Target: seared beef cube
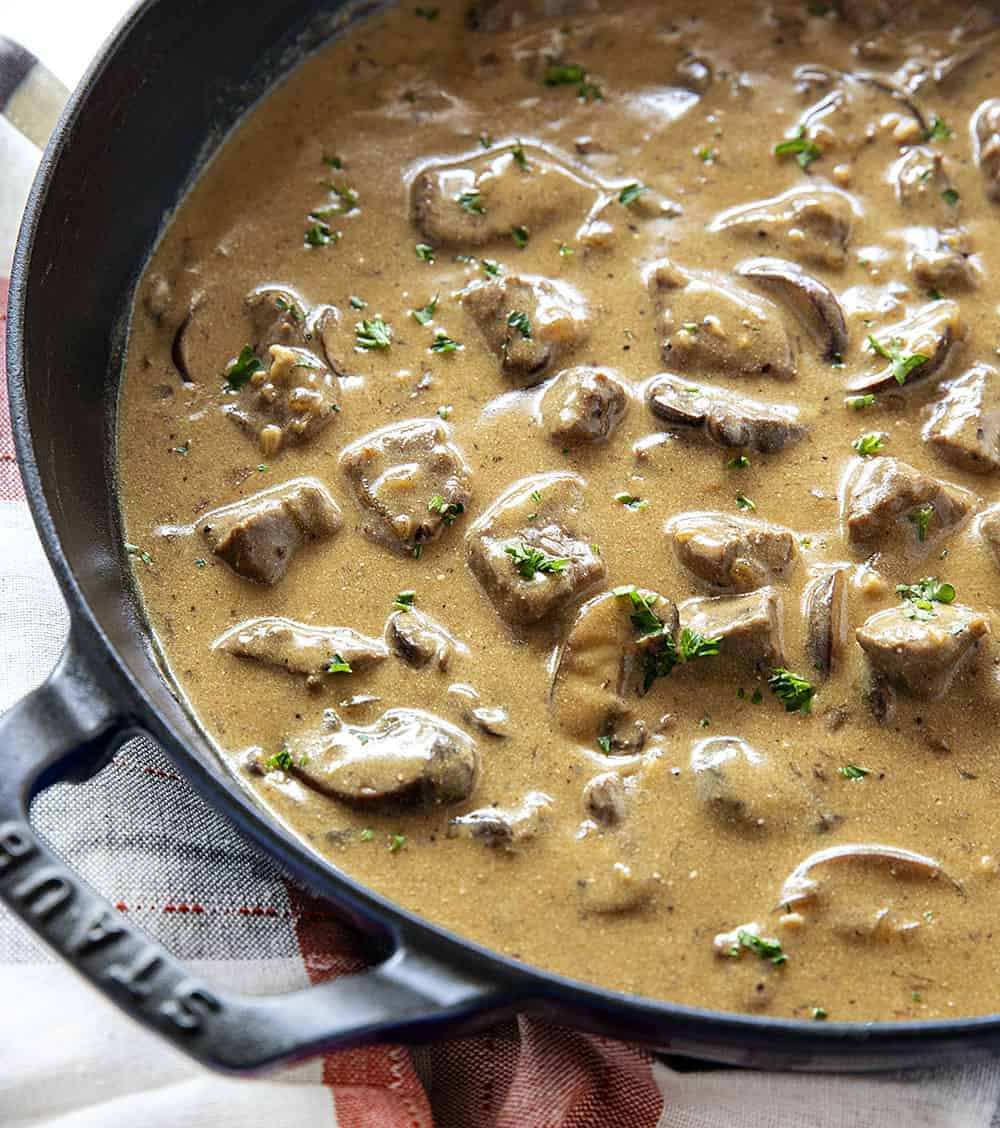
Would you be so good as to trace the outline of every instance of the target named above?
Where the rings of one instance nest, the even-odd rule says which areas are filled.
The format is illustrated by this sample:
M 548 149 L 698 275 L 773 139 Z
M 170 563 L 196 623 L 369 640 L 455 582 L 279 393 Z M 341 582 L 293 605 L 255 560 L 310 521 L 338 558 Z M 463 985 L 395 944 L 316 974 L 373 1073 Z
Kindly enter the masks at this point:
M 878 331 L 872 335 L 882 350 L 906 359 L 917 355 L 928 359 L 903 372 L 905 387 L 936 374 L 940 374 L 955 352 L 958 344 L 964 337 L 966 332 L 958 304 L 950 300 L 939 300 L 926 305 L 911 316 L 893 326 Z M 878 393 L 898 389 L 897 363 L 872 350 L 877 366 L 874 370 L 853 378 L 846 385 L 851 393 Z
M 703 384 L 696 384 L 665 373 L 655 378 L 648 388 L 649 409 L 671 429 L 700 430 L 714 443 L 727 448 L 743 448 L 764 453 L 771 453 L 799 441 L 807 432 L 807 427 L 799 421 L 799 409 L 792 405 L 770 405 L 737 393 Z
M 720 638 L 719 656 L 710 661 L 690 668 L 722 673 L 742 672 L 749 668 L 759 672 L 783 665 L 782 600 L 773 587 L 765 587 L 746 595 L 697 598 L 686 601 L 679 606 L 681 626 L 709 638 Z
M 261 617 L 244 622 L 230 629 L 213 642 L 212 648 L 280 668 L 290 673 L 306 675 L 311 684 L 319 684 L 325 676 L 336 677 L 348 673 L 363 672 L 387 657 L 387 648 L 381 640 L 371 638 L 347 627 L 315 626 L 280 617 Z M 342 669 L 345 663 L 350 670 Z
M 963 469 L 978 474 L 994 473 L 1000 468 L 1000 373 L 990 365 L 979 364 L 945 386 L 945 396 L 934 405 L 931 417 L 923 432 L 924 438 L 939 455 Z
M 304 783 L 322 793 L 351 804 L 365 806 L 408 801 L 427 806 L 459 802 L 469 797 L 478 781 L 479 759 L 477 747 L 468 735 L 434 715 L 419 709 L 389 709 L 375 724 L 366 727 L 342 726 L 334 719 L 335 729 L 286 741 L 293 773 Z
M 414 608 L 394 611 L 387 622 L 387 636 L 394 652 L 410 666 L 420 669 L 433 661 L 439 670 L 447 670 L 456 651 L 467 653 L 467 647 L 456 639 L 448 630 L 424 613 Z
M 531 791 L 517 804 L 507 808 L 497 806 L 481 808 L 453 818 L 449 824 L 448 837 L 466 837 L 480 842 L 487 847 L 512 851 L 525 842 L 537 836 L 544 827 L 552 807 L 552 798 L 542 792 Z
M 678 558 L 687 570 L 713 588 L 723 591 L 746 592 L 785 577 L 797 561 L 796 537 L 788 530 L 761 520 L 715 512 L 683 513 L 669 520 L 664 530 L 672 537 Z
M 839 267 L 844 265 L 856 213 L 861 212 L 847 194 L 837 189 L 818 186 L 792 189 L 776 197 L 737 206 L 719 214 L 708 228 L 712 231 L 729 231 L 760 243 L 763 236 L 795 259 L 815 262 L 828 267 Z
M 652 617 L 645 626 L 654 628 L 653 618 L 661 624 L 662 634 L 654 638 L 643 638 L 632 619 L 635 608 L 626 590 L 599 594 L 583 605 L 566 635 L 557 657 L 550 698 L 555 721 L 561 730 L 587 746 L 593 746 L 600 737 L 607 737 L 609 751 L 623 752 L 623 737 L 634 723 L 634 699 L 645 687 L 647 665 L 674 635 L 677 625 L 677 610 L 672 602 L 654 592 L 640 592 Z
M 910 149 L 894 163 L 889 174 L 898 201 L 908 214 L 909 221 L 931 227 L 948 226 L 956 219 L 958 199 L 941 153 L 928 147 L 919 146 Z
M 582 516 L 584 480 L 570 473 L 557 472 L 521 479 L 502 494 L 479 518 L 467 534 L 468 565 L 503 619 L 513 625 L 522 626 L 536 622 L 564 606 L 567 602 L 603 582 L 606 569 Z
M 672 369 L 730 376 L 768 376 L 779 379 L 789 379 L 797 373 L 791 344 L 779 310 L 773 302 L 737 285 L 725 276 L 685 270 L 664 259 L 652 268 L 649 278 L 651 292 L 661 311 L 660 328 L 663 358 Z
M 257 439 L 264 456 L 273 457 L 285 446 L 299 444 L 312 438 L 324 428 L 338 409 L 336 380 L 330 368 L 312 351 L 275 344 L 269 347 L 266 362 L 252 374 L 235 394 L 235 402 L 224 407 L 225 412 Z
M 581 296 L 566 283 L 528 276 L 506 275 L 489 281 L 475 284 L 462 293 L 462 302 L 477 324 L 489 349 L 497 355 L 503 373 L 520 386 L 530 386 L 540 382 L 546 369 L 585 341 L 589 332 L 586 306 Z
M 316 345 L 327 322 L 339 320 L 335 307 L 324 305 L 310 308 L 293 289 L 268 285 L 255 288 L 244 299 L 253 330 L 253 346 L 258 355 L 264 355 L 268 347 L 275 344 L 288 348 L 317 350 Z
M 805 804 L 806 796 L 801 782 L 779 758 L 762 753 L 742 739 L 732 736 L 718 736 L 699 741 L 692 747 L 690 759 L 698 799 L 714 817 L 722 821 L 757 830 L 775 829 L 792 822 Z
M 624 416 L 629 400 L 627 388 L 617 376 L 608 370 L 583 366 L 561 371 L 550 383 L 545 390 L 539 406 L 541 422 L 549 437 L 560 446 L 572 446 L 606 440 Z
M 918 698 L 937 698 L 947 690 L 960 666 L 967 660 L 991 629 L 986 617 L 963 605 L 934 603 L 928 618 L 911 602 L 872 615 L 856 632 L 857 641 L 868 656 L 877 674 L 885 678 L 888 683 Z
M 910 542 L 931 541 L 941 534 L 952 531 L 963 522 L 972 509 L 975 498 L 968 491 L 944 483 L 895 458 L 877 457 L 865 461 L 848 487 L 844 508 L 844 515 L 850 540 L 863 544 L 878 541 L 882 546 L 892 534 L 908 530 Z
M 337 532 L 343 523 L 340 510 L 324 485 L 312 478 L 299 478 L 253 495 L 233 504 L 211 511 L 202 517 L 199 527 L 211 550 L 243 578 L 259 583 L 274 584 L 283 577 L 294 555 L 305 542 L 326 538 Z
M 971 243 L 967 232 L 961 228 L 947 228 L 942 230 L 917 226 L 907 230 L 913 233 L 908 239 L 907 262 L 917 284 L 925 291 L 953 292 L 974 289 L 979 283 L 980 269 L 972 256 Z
M 538 237 L 546 225 L 565 215 L 579 215 L 582 220 L 598 198 L 599 190 L 583 181 L 578 174 L 560 166 L 543 149 L 528 145 L 520 146 L 526 168 L 515 158 L 513 147 L 486 151 L 473 158 L 450 163 L 432 163 L 419 172 L 412 183 L 411 208 L 414 222 L 422 237 L 435 248 L 476 247 L 502 240 L 515 250 L 513 229 L 525 229 L 532 238 Z
M 1000 98 L 991 98 L 981 104 L 974 115 L 973 128 L 975 139 L 975 158 L 984 179 L 985 190 L 988 198 L 995 202 L 1000 202 Z
M 471 498 L 472 473 L 458 448 L 448 441 L 448 428 L 439 418 L 410 420 L 385 426 L 357 440 L 341 451 L 340 464 L 364 513 L 363 531 L 373 540 L 398 553 L 414 553 L 424 544 L 433 541 L 463 513 Z

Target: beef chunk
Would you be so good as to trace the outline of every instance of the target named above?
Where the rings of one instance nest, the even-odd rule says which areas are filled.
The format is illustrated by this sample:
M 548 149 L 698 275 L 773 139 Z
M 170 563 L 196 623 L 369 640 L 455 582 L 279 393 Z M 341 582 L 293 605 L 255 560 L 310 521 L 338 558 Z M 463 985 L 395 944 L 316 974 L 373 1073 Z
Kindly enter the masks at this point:
M 597 0 L 479 0 L 469 9 L 468 18 L 469 25 L 476 30 L 492 34 L 513 30 L 535 21 L 554 19 L 566 19 L 599 10 Z
M 807 427 L 799 421 L 799 409 L 792 405 L 772 405 L 711 385 L 693 383 L 668 374 L 661 374 L 648 385 L 648 403 L 653 414 L 664 421 L 670 429 L 688 429 L 701 431 L 714 443 L 727 448 L 741 448 L 771 454 L 797 442 L 807 434 Z
M 431 617 L 414 608 L 394 611 L 387 623 L 387 638 L 394 652 L 408 664 L 416 668 L 421 668 L 433 662 L 440 671 L 447 670 L 456 651 L 467 654 L 468 648 Z
M 255 288 L 245 297 L 245 305 L 252 327 L 252 341 L 255 352 L 262 357 L 270 346 L 275 344 L 292 349 L 307 349 L 315 352 L 328 324 L 332 327 L 339 319 L 338 310 L 328 305 L 310 307 L 296 291 L 290 288 L 266 285 Z M 337 370 L 337 366 L 330 357 L 330 366 Z
M 995 202 L 1000 202 L 1000 98 L 992 98 L 983 102 L 976 111 L 973 120 L 973 129 L 975 140 L 975 158 L 983 176 L 985 189 L 988 198 Z
M 471 498 L 472 473 L 458 448 L 448 441 L 448 428 L 439 418 L 409 420 L 382 427 L 347 446 L 341 453 L 340 464 L 364 513 L 363 531 L 373 540 L 398 553 L 414 553 L 424 544 L 434 541 L 464 510 Z
M 966 229 L 958 227 L 938 228 L 915 226 L 907 229 L 907 262 L 914 279 L 920 287 L 927 291 L 951 292 L 974 289 L 979 284 L 980 268 L 972 254 L 971 241 Z
M 807 584 L 804 595 L 804 604 L 806 619 L 806 650 L 811 666 L 824 675 L 829 674 L 835 659 L 842 653 L 847 635 L 847 568 L 840 566 L 835 566 L 822 572 Z
M 881 546 L 893 533 L 906 532 L 911 542 L 928 541 L 952 530 L 962 523 L 973 507 L 973 497 L 968 491 L 944 483 L 895 458 L 878 457 L 864 461 L 848 487 L 844 507 L 844 515 L 850 540 L 863 544 L 878 540 Z
M 519 386 L 529 386 L 540 382 L 546 369 L 585 341 L 589 332 L 586 306 L 581 296 L 568 284 L 535 277 L 510 274 L 474 285 L 462 293 L 462 302 L 478 326 L 488 347 L 497 355 L 503 373 Z
M 542 792 L 531 791 L 518 803 L 510 807 L 491 806 L 471 811 L 449 821 L 448 837 L 465 837 L 476 840 L 489 847 L 511 851 L 538 835 L 544 828 L 553 804 L 552 798 Z
M 475 743 L 465 733 L 429 712 L 413 709 L 390 709 L 373 726 L 343 726 L 332 712 L 328 711 L 329 726 L 321 732 L 286 741 L 294 774 L 309 786 L 322 793 L 351 804 L 367 806 L 388 802 L 412 801 L 426 806 L 464 801 L 473 791 L 478 778 L 479 758 Z
M 521 626 L 536 622 L 605 580 L 605 564 L 591 542 L 592 537 L 582 518 L 584 480 L 570 473 L 555 472 L 522 479 L 505 491 L 478 519 L 466 536 L 469 567 L 500 614 L 508 623 Z
M 636 609 L 624 588 L 593 597 L 580 609 L 558 652 L 550 699 L 557 727 L 585 745 L 594 746 L 599 738 L 606 737 L 609 752 L 620 753 L 634 751 L 634 700 L 644 690 L 646 665 L 667 642 L 667 637 L 643 638 L 652 622 L 639 629 L 631 617 Z M 677 612 L 672 602 L 654 592 L 641 592 L 653 617 L 661 623 L 666 636 L 672 637 L 677 627 Z
M 721 639 L 719 656 L 692 669 L 707 669 L 719 673 L 743 672 L 749 667 L 757 671 L 783 665 L 782 601 L 775 588 L 765 587 L 746 595 L 696 598 L 684 602 L 679 608 L 681 625 L 706 637 Z
M 324 428 L 338 410 L 336 383 L 332 371 L 315 353 L 305 349 L 271 345 L 267 353 L 267 363 L 254 372 L 235 394 L 235 401 L 225 406 L 224 411 L 258 440 L 262 453 L 273 458 L 284 446 L 299 444 L 312 438 Z
M 979 364 L 944 387 L 945 394 L 933 407 L 930 419 L 923 431 L 923 437 L 941 457 L 967 471 L 982 474 L 993 473 L 1000 469 L 1000 374 L 993 366 Z
M 920 146 L 910 149 L 894 163 L 890 171 L 890 178 L 897 200 L 905 212 L 908 222 L 921 224 L 932 227 L 948 226 L 957 218 L 959 196 L 952 196 L 954 188 L 942 154 L 928 147 Z
M 996 564 L 1000 568 L 1000 504 L 996 504 L 985 510 L 978 521 L 978 531 L 986 548 L 990 550 Z
M 742 739 L 732 736 L 719 736 L 696 742 L 691 750 L 690 761 L 697 797 L 713 817 L 723 822 L 754 829 L 777 829 L 790 824 L 801 811 L 806 797 L 802 784 L 785 764 L 761 752 Z
M 989 632 L 989 622 L 986 617 L 960 604 L 935 604 L 932 616 L 928 619 L 913 617 L 919 613 L 912 602 L 873 614 L 856 632 L 857 641 L 867 655 L 876 672 L 900 690 L 920 698 L 933 698 L 944 694 L 962 663 L 977 649 L 980 642 Z
M 667 523 L 665 530 L 672 539 L 678 558 L 687 570 L 716 590 L 742 592 L 750 591 L 787 576 L 797 560 L 796 538 L 789 530 L 758 519 L 715 512 L 693 512 L 677 515 Z
M 651 291 L 662 312 L 659 328 L 662 335 L 662 354 L 669 366 L 680 371 L 737 376 L 768 376 L 779 379 L 789 379 L 797 373 L 791 345 L 779 311 L 773 302 L 737 285 L 725 276 L 684 270 L 665 259 L 652 268 L 649 277 Z
M 950 300 L 939 300 L 924 306 L 911 316 L 872 335 L 880 347 L 890 353 L 897 352 L 901 357 L 924 356 L 926 360 L 904 373 L 906 387 L 934 375 L 940 375 L 955 353 L 966 332 L 958 304 Z M 848 381 L 847 388 L 851 393 L 877 393 L 900 388 L 894 363 L 873 349 L 871 353 L 877 363 L 877 367 Z
M 311 684 L 320 684 L 325 677 L 339 677 L 345 674 L 362 672 L 386 658 L 388 652 L 384 642 L 366 636 L 348 627 L 315 626 L 280 617 L 261 617 L 244 622 L 230 629 L 213 642 L 212 648 L 283 669 L 289 673 L 305 675 Z M 329 669 L 340 663 L 349 664 L 350 671 Z
M 579 215 L 582 220 L 601 195 L 599 188 L 583 179 L 578 172 L 562 166 L 551 154 L 535 146 L 523 144 L 524 166 L 515 158 L 512 147 L 487 150 L 477 156 L 457 162 L 429 164 L 416 175 L 411 188 L 412 218 L 422 237 L 435 248 L 478 247 L 501 240 L 514 246 L 512 232 L 515 227 L 525 227 L 532 237 L 538 237 L 548 224 L 567 215 Z
M 342 525 L 341 513 L 326 487 L 313 478 L 298 478 L 250 496 L 240 501 L 206 513 L 198 525 L 211 550 L 243 578 L 259 583 L 274 584 L 283 577 L 295 553 L 305 542 L 323 539 L 336 533 Z
M 624 416 L 629 400 L 627 388 L 618 377 L 609 370 L 581 366 L 561 371 L 547 386 L 539 404 L 541 424 L 551 439 L 562 447 L 596 442 L 606 440 Z
M 835 188 L 817 186 L 793 189 L 776 197 L 738 206 L 721 213 L 710 223 L 709 230 L 730 232 L 757 242 L 766 239 L 798 261 L 811 261 L 827 267 L 840 267 L 844 265 L 855 217 L 860 211 L 849 195 Z

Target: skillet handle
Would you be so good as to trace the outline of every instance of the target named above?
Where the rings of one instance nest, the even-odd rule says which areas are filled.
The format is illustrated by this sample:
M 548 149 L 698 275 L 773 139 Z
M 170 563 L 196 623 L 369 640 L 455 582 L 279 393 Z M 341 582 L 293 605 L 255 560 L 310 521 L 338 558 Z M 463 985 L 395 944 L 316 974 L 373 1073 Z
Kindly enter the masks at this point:
M 39 148 L 44 147 L 69 96 L 67 88 L 27 50 L 12 40 L 0 36 L 0 114 Z
M 206 1066 L 229 1072 L 248 1071 L 330 1050 L 380 1040 L 420 1040 L 437 1034 L 439 1021 L 447 1019 L 450 1033 L 502 1007 L 499 985 L 466 974 L 401 945 L 382 965 L 285 995 L 256 997 L 228 994 L 191 975 L 179 961 L 130 922 L 70 870 L 35 833 L 28 820 L 32 795 L 58 778 L 85 778 L 103 765 L 122 741 L 139 730 L 108 697 L 79 659 L 72 640 L 50 680 L 0 718 L 0 898 L 36 935 L 121 1009 Z

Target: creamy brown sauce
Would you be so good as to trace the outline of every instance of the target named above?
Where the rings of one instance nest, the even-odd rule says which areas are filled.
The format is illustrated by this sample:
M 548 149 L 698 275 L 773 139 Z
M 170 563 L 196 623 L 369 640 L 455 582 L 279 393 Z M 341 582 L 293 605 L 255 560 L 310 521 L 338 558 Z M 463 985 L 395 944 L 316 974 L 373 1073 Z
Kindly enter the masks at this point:
M 140 283 L 120 409 L 121 499 L 138 584 L 173 678 L 242 781 L 319 854 L 412 910 L 519 959 L 616 989 L 723 1009 L 849 1019 L 956 1016 L 997 1010 L 993 927 L 1000 914 L 996 754 L 1000 688 L 989 626 L 1000 585 L 987 510 L 996 495 L 1000 265 L 996 202 L 998 89 L 994 14 L 965 4 L 902 5 L 891 23 L 864 28 L 853 17 L 881 6 L 717 3 L 483 5 L 478 30 L 467 25 L 465 4 L 444 3 L 433 20 L 403 4 L 310 59 L 239 128 L 180 208 Z M 395 708 L 437 715 L 451 759 L 434 779 L 411 761 L 365 765 L 382 714 Z M 260 562 L 216 510 L 274 486 L 287 555 Z M 299 640 L 300 674 L 284 670 L 289 632 L 257 624 L 258 662 L 213 642 L 262 616 L 343 631 Z M 361 442 L 376 429 L 414 419 L 437 421 L 437 466 Z M 418 610 L 454 637 L 381 641 L 398 593 L 413 590 Z M 574 630 L 581 604 L 622 585 L 639 585 L 681 607 L 644 597 L 666 626 L 640 644 L 629 594 L 609 596 Z M 603 416 L 580 416 L 552 378 L 579 365 L 598 369 Z M 718 651 L 671 665 L 669 652 L 698 649 L 681 628 L 715 630 L 742 598 L 748 619 L 726 626 Z M 777 666 L 815 686 L 811 712 L 787 711 L 770 684 Z M 223 378 L 246 345 L 277 399 L 259 419 L 261 372 L 235 393 Z M 362 505 L 365 487 L 409 505 L 411 521 L 394 527 Z M 294 307 L 251 320 L 245 296 L 269 283 Z M 457 835 L 452 819 L 491 807 L 518 808 L 510 841 L 482 814 Z M 379 316 L 392 330 L 388 348 L 360 349 L 356 323 Z M 921 603 L 894 592 L 929 575 L 955 587 Z M 373 777 L 391 793 L 417 772 L 410 802 L 370 803 Z M 710 512 L 723 540 L 750 536 L 724 561 L 701 514 Z M 535 474 L 512 509 L 486 511 L 517 482 Z M 525 580 L 517 568 L 533 547 L 551 570 Z M 781 964 L 754 950 L 753 925 L 788 957 Z M 398 651 L 428 644 L 418 669 Z M 287 503 L 285 482 L 314 478 Z M 352 672 L 324 672 L 334 650 Z M 438 331 L 462 347 L 432 352 Z M 537 549 L 538 523 L 558 534 Z

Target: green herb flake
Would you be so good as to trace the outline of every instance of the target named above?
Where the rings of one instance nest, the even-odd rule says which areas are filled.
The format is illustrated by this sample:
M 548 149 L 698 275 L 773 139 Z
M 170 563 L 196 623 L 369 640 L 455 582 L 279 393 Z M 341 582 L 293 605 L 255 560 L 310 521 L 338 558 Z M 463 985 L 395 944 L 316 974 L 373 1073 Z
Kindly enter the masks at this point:
M 918 539 L 921 543 L 925 542 L 927 535 L 930 522 L 935 513 L 935 509 L 933 505 L 928 504 L 921 507 L 907 515 L 907 520 L 914 524 L 917 530 Z
M 199 569 L 207 567 L 207 561 L 203 558 L 197 558 L 194 562 L 196 567 L 200 568 Z
M 597 738 L 597 743 L 602 752 L 606 755 L 611 754 L 611 737 L 607 735 L 602 735 Z
M 919 353 L 904 355 L 901 350 L 903 342 L 900 338 L 893 338 L 886 344 L 879 343 L 873 335 L 869 333 L 867 340 L 870 347 L 877 355 L 890 362 L 892 374 L 898 385 L 904 385 L 909 375 L 916 369 L 927 362 L 929 358 L 925 354 Z
M 181 444 L 170 448 L 169 452 L 184 456 L 188 455 L 190 448 L 190 439 Z
M 769 961 L 776 966 L 786 963 L 788 958 L 783 951 L 779 941 L 758 936 L 745 929 L 740 929 L 737 934 L 737 944 L 730 951 L 730 955 L 738 955 L 741 949 L 747 949 L 753 952 L 761 958 Z
M 406 841 L 406 836 L 402 834 L 392 834 L 389 836 L 388 849 L 390 853 L 395 853 L 400 851 L 403 847 Z
M 268 772 L 273 771 L 280 771 L 288 773 L 293 769 L 294 765 L 290 750 L 286 747 L 282 747 L 279 751 L 264 761 L 263 766 L 264 770 Z
M 825 1021 L 828 1017 L 828 1012 L 822 1006 L 814 1006 L 811 1012 L 811 1016 L 814 1021 Z
M 895 590 L 902 599 L 913 603 L 920 609 L 933 612 L 933 603 L 951 604 L 957 596 L 953 584 L 938 581 L 936 577 L 925 577 L 912 584 L 897 584 Z
M 742 492 L 741 492 L 736 495 L 735 501 L 738 509 L 742 511 L 755 511 L 757 508 L 756 504 Z
M 366 351 L 386 349 L 390 347 L 392 339 L 392 328 L 378 316 L 372 319 L 366 319 L 356 324 L 356 347 Z
M 560 242 L 558 247 L 559 255 L 562 257 L 570 257 L 574 253 L 573 249 L 563 242 Z
M 394 609 L 405 611 L 411 610 L 415 603 L 416 592 L 412 590 L 398 592 L 393 605 Z
M 615 500 L 619 502 L 632 511 L 637 511 L 646 508 L 649 504 L 648 500 L 643 499 L 625 492 L 621 492 L 615 495 Z
M 328 182 L 327 187 L 340 201 L 340 205 L 332 212 L 325 210 L 313 214 L 322 218 L 327 214 L 346 214 L 356 208 L 358 203 L 358 195 L 354 190 L 345 184 L 340 184 L 333 182 Z
M 490 259 L 483 259 L 480 264 L 483 271 L 487 278 L 493 279 L 498 277 L 503 273 L 503 269 L 500 263 Z
M 516 246 L 520 249 L 524 249 L 529 241 L 530 233 L 526 227 L 521 225 L 516 225 L 511 228 L 511 235 Z
M 328 663 L 325 672 L 332 674 L 337 673 L 352 673 L 352 667 L 339 653 L 335 653 Z
M 917 991 L 912 991 L 911 996 L 911 1000 L 916 1003 L 919 1003 L 923 1001 L 921 992 Z
M 797 162 L 803 170 L 807 170 L 811 164 L 822 156 L 823 150 L 814 142 L 806 136 L 806 129 L 804 125 L 800 125 L 795 138 L 789 138 L 775 145 L 773 153 L 777 156 L 794 155 Z
M 411 554 L 412 558 L 416 560 L 420 560 L 422 556 L 423 549 L 423 545 L 417 544 L 412 547 Z
M 750 464 L 748 457 L 744 455 L 739 455 L 728 460 L 726 464 L 727 468 L 733 470 L 740 470 L 748 468 Z
M 439 299 L 439 294 L 435 294 L 434 296 L 425 306 L 418 310 L 411 310 L 411 316 L 420 324 L 425 326 L 433 320 Z
M 305 315 L 294 302 L 290 302 L 281 296 L 275 298 L 275 306 L 279 311 L 288 313 L 293 320 L 301 323 L 305 321 Z
M 857 453 L 863 457 L 867 457 L 875 454 L 879 452 L 884 448 L 885 438 L 883 434 L 875 432 L 870 432 L 862 435 L 852 441 L 851 446 Z
M 486 133 L 481 133 L 478 138 L 480 146 L 485 150 L 488 150 L 492 144 L 492 139 L 490 135 Z
M 504 551 L 511 559 L 521 577 L 527 580 L 533 580 L 537 572 L 544 575 L 553 574 L 561 574 L 571 562 L 568 558 L 554 557 L 543 551 L 529 546 L 523 541 L 518 545 L 507 545 Z
M 437 408 L 436 414 L 443 420 L 447 420 L 451 416 L 453 409 L 451 405 L 442 405 Z
M 750 699 L 750 703 L 753 705 L 760 705 L 763 701 L 763 694 L 760 689 L 756 689 L 753 693 Z
M 478 215 L 484 215 L 486 211 L 485 207 L 482 202 L 481 192 L 477 189 L 470 189 L 460 194 L 456 199 L 456 201 L 462 209 L 471 214 Z
M 431 22 L 436 21 L 440 14 L 440 8 L 436 7 L 415 7 L 415 14 L 419 17 Z
M 528 167 L 528 163 L 527 158 L 520 140 L 518 140 L 511 151 L 512 157 L 522 170 L 527 171 Z
M 360 310 L 367 308 L 367 303 L 363 299 L 356 295 L 350 295 L 349 303 L 353 309 Z
M 507 325 L 517 330 L 525 340 L 532 340 L 532 328 L 530 319 L 528 314 L 522 311 L 515 310 L 510 312 L 507 318 Z
M 853 781 L 860 781 L 872 773 L 870 769 L 850 763 L 838 768 L 838 773 L 846 779 Z
M 874 394 L 859 395 L 851 396 L 845 399 L 845 405 L 852 410 L 857 411 L 863 410 L 871 406 L 876 402 L 876 398 Z
M 324 155 L 321 160 L 332 168 L 339 170 L 343 169 L 344 165 L 341 157 L 336 155 Z
M 930 126 L 925 130 L 925 140 L 931 141 L 951 139 L 954 135 L 953 129 L 949 126 L 945 120 L 934 114 L 932 117 Z
M 960 199 L 960 194 L 953 188 L 950 187 L 945 189 L 941 193 L 941 197 L 949 206 L 953 207 L 957 205 Z
M 768 680 L 768 686 L 777 697 L 783 701 L 786 712 L 801 712 L 804 716 L 810 713 L 813 699 L 816 691 L 814 686 L 807 680 L 785 668 L 773 668 Z
M 429 244 L 423 243 L 419 243 L 415 245 L 416 257 L 421 261 L 429 264 L 433 264 L 435 260 L 435 248 Z
M 314 221 L 306 230 L 304 234 L 304 242 L 311 247 L 319 247 L 338 242 L 341 237 L 341 232 L 333 230 L 318 213 L 310 213 L 309 218 Z
M 599 86 L 588 80 L 586 72 L 582 67 L 576 64 L 553 64 L 548 67 L 542 80 L 543 85 L 551 87 L 567 85 L 576 86 L 578 97 L 584 100 L 601 100 L 604 96 Z
M 641 184 L 633 182 L 623 187 L 620 191 L 618 197 L 619 203 L 625 206 L 629 206 L 643 195 L 649 191 L 649 188 Z
M 460 343 L 454 340 L 441 330 L 438 330 L 435 335 L 435 339 L 429 347 L 430 351 L 437 354 L 448 353 L 454 352 L 463 347 Z
M 428 503 L 428 511 L 441 516 L 445 525 L 452 526 L 458 518 L 464 511 L 464 505 L 459 502 L 445 502 L 441 495 L 435 495 Z
M 369 842 L 373 840 L 375 836 L 374 831 L 370 828 L 363 828 L 359 834 L 359 842 Z
M 153 563 L 153 559 L 149 553 L 133 543 L 125 542 L 124 545 L 125 552 L 129 555 L 139 560 L 147 567 L 152 567 Z
M 236 359 L 227 368 L 225 372 L 225 385 L 228 391 L 238 391 L 246 385 L 254 374 L 263 368 L 261 361 L 257 358 L 251 345 L 247 344 L 241 350 Z

